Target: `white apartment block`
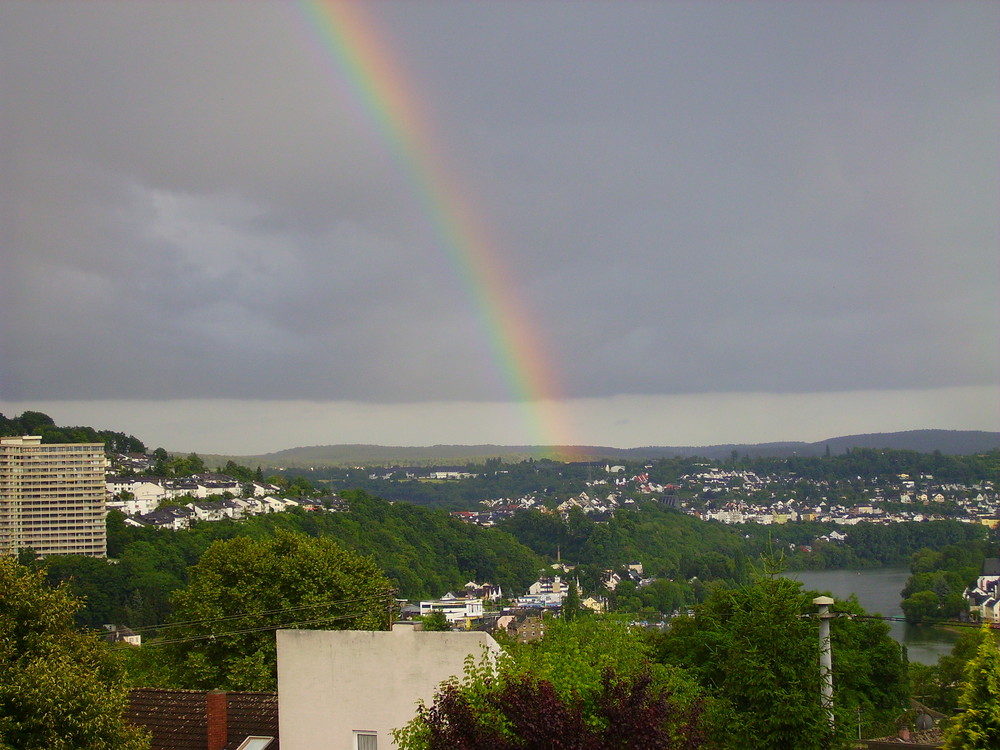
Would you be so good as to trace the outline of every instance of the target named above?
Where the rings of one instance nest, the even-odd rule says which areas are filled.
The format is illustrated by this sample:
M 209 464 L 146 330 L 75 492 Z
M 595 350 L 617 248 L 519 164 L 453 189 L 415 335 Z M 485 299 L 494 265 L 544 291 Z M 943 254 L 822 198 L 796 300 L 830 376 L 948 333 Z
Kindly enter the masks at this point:
M 105 502 L 105 456 L 103 443 L 42 444 L 40 436 L 0 437 L 0 554 L 16 554 L 20 549 L 30 548 L 42 556 L 72 554 L 99 557 L 106 557 Z

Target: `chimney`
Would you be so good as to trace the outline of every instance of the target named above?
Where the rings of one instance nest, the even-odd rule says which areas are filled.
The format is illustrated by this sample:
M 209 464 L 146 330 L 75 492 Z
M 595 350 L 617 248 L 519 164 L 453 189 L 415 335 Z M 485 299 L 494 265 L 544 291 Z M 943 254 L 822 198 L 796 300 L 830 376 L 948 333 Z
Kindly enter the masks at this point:
M 228 738 L 227 703 L 227 692 L 218 690 L 214 690 L 206 694 L 207 742 L 207 750 L 222 750 L 227 743 Z

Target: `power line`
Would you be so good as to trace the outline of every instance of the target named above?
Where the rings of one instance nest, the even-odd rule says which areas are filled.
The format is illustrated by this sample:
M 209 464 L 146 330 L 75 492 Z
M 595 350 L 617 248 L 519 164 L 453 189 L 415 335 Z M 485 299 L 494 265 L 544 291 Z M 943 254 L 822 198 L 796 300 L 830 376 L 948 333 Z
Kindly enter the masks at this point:
M 367 610 L 360 610 L 352 613 L 287 623 L 281 623 L 218 633 L 211 633 L 188 637 L 151 641 L 142 646 L 149 647 L 209 640 L 215 640 L 231 636 L 261 632 L 271 631 L 279 629 L 295 628 L 299 626 L 353 619 L 371 612 Z
M 310 604 L 300 605 L 256 612 L 248 612 L 191 620 L 165 623 L 131 628 L 132 631 L 138 633 L 147 631 L 207 623 L 212 623 L 248 617 L 268 616 L 318 607 L 338 606 L 373 600 L 387 599 L 395 595 L 396 589 L 388 589 L 382 592 L 349 599 L 342 599 L 322 601 Z
M 835 613 L 835 617 L 841 618 L 865 620 L 873 620 L 902 623 L 907 623 L 905 616 L 891 616 L 860 614 L 842 612 L 840 613 Z M 935 619 L 921 624 L 938 626 L 980 628 L 982 623 L 971 622 L 958 620 L 944 619 Z

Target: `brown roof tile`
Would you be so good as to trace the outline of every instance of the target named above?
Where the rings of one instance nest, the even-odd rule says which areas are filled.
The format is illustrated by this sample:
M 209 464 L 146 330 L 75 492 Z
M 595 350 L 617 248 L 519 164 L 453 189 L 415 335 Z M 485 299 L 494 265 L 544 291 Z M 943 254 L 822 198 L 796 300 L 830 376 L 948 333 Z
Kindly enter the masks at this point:
M 129 707 L 125 717 L 134 724 L 145 727 L 152 732 L 151 750 L 205 750 L 207 742 L 206 692 L 194 690 L 141 688 L 131 691 Z M 277 739 L 278 731 L 278 702 L 276 693 L 229 692 L 227 696 L 227 743 L 224 750 L 235 750 L 247 736 L 271 736 L 277 738 L 267 750 L 280 750 Z

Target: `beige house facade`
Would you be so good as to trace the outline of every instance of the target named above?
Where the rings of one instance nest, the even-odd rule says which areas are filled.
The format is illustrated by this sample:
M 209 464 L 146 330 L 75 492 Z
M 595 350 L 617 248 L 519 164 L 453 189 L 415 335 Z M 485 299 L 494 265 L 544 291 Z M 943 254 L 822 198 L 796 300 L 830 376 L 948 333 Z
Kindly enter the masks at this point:
M 495 659 L 501 648 L 489 634 L 478 632 L 434 632 L 418 630 L 413 625 L 397 624 L 392 631 L 347 631 L 285 630 L 277 631 L 279 733 L 282 750 L 388 750 L 395 747 L 390 732 L 414 719 L 419 701 L 431 702 L 436 688 L 447 679 L 462 675 L 466 657 Z

